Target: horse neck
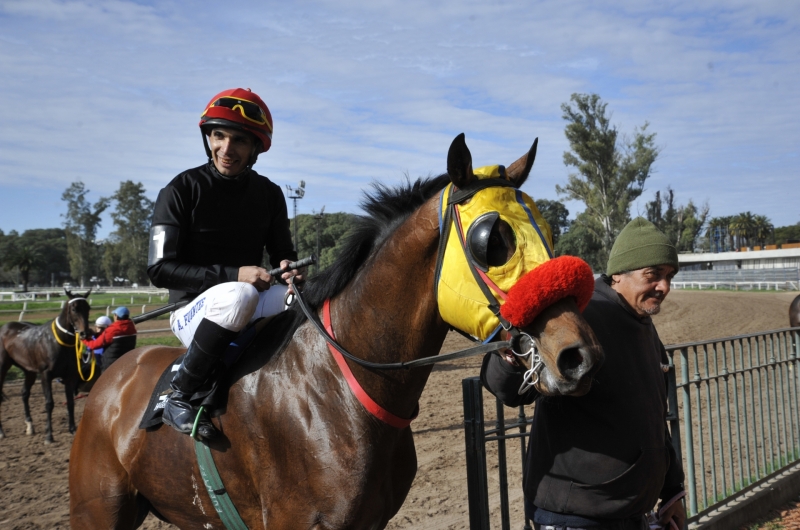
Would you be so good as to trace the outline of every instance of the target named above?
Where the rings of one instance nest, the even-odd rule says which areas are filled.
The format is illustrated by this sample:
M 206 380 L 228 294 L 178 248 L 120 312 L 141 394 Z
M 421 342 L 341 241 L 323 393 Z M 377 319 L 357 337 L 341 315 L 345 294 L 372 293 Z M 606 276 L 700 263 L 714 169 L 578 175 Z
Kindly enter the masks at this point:
M 408 218 L 383 244 L 373 255 L 344 292 L 332 302 L 331 313 L 332 325 L 338 341 L 353 354 L 362 359 L 380 363 L 400 362 L 438 354 L 447 332 L 447 326 L 440 318 L 434 294 L 434 271 L 439 239 L 438 196 L 430 200 Z M 415 408 L 431 370 L 430 367 L 408 370 L 367 370 L 349 361 L 353 374 L 372 398 L 391 412 L 402 417 L 409 417 Z

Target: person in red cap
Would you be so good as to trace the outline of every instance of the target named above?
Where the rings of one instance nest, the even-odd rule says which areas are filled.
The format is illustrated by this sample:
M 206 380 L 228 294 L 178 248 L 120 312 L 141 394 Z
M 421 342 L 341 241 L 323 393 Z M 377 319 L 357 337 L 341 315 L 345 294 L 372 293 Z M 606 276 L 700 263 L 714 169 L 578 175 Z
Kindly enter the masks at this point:
M 221 360 L 228 346 L 248 323 L 283 311 L 287 285 L 272 285 L 274 280 L 284 281 L 295 275 L 295 281 L 302 281 L 302 271 L 293 270 L 283 273 L 281 278 L 272 278 L 261 265 L 265 249 L 273 268 L 284 268 L 298 257 L 292 243 L 285 199 L 280 187 L 252 169 L 259 155 L 269 150 L 272 141 L 273 121 L 269 109 L 259 96 L 248 89 L 237 88 L 218 93 L 206 106 L 199 123 L 208 160 L 205 164 L 181 173 L 160 191 L 155 205 L 150 234 L 148 273 L 153 285 L 170 289 L 170 302 L 189 301 L 187 305 L 171 313 L 172 331 L 188 349 L 171 383 L 172 392 L 166 401 L 162 421 L 183 433 L 191 433 L 197 414 L 196 401 L 210 392 L 223 364 Z M 212 439 L 217 433 L 209 418 L 198 419 L 198 435 Z

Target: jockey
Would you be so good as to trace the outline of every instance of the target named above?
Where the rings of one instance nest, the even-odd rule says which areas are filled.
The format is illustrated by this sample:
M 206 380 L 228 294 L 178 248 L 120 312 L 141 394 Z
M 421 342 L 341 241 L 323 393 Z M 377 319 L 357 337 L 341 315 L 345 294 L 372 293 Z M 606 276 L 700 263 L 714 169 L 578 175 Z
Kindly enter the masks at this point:
M 170 302 L 189 301 L 187 305 L 171 313 L 170 323 L 173 332 L 188 350 L 171 383 L 172 391 L 164 407 L 163 422 L 183 433 L 191 433 L 197 412 L 190 399 L 209 392 L 223 365 L 221 360 L 228 346 L 246 325 L 258 318 L 271 316 L 283 311 L 287 285 L 273 284 L 273 279 L 284 282 L 292 276 L 302 282 L 302 271 L 291 270 L 274 279 L 261 265 L 266 251 L 273 268 L 286 266 L 297 259 L 291 237 L 285 199 L 280 187 L 252 169 L 259 155 L 271 147 L 273 121 L 269 109 L 259 96 L 247 89 L 238 88 L 224 91 L 213 97 L 201 115 L 200 126 L 208 162 L 196 168 L 182 172 L 160 191 L 155 205 L 150 234 L 148 273 L 153 285 L 170 289 Z M 201 416 L 197 432 L 204 438 L 213 438 L 217 433 L 209 419 Z

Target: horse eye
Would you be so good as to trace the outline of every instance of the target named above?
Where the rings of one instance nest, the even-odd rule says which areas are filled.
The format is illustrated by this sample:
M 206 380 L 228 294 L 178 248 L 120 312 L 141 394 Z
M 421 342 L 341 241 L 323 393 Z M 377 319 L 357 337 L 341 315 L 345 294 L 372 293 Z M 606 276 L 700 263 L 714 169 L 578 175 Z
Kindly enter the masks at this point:
M 470 227 L 467 236 L 467 249 L 473 264 L 485 272 L 492 266 L 499 266 L 505 264 L 511 256 L 516 245 L 514 233 L 509 224 L 500 218 L 498 212 L 490 212 L 479 217 Z

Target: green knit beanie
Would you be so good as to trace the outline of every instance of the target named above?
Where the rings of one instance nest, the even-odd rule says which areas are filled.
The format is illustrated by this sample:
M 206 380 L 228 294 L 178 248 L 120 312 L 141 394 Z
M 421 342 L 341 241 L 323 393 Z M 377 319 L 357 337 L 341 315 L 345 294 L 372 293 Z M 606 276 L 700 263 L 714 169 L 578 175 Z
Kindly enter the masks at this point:
M 626 225 L 620 233 L 613 245 L 607 265 L 606 275 L 610 276 L 622 272 L 660 265 L 670 265 L 677 271 L 679 267 L 677 251 L 666 236 L 652 223 L 642 217 L 638 217 Z

